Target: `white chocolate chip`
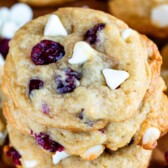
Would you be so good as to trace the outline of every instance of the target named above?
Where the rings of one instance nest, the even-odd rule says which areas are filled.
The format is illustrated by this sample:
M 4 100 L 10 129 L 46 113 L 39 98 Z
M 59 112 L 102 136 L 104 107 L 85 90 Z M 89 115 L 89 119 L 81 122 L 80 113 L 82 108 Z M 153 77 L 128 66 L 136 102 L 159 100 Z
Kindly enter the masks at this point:
M 96 159 L 100 154 L 101 156 L 101 152 L 102 154 L 105 148 L 103 145 L 96 145 L 98 146 L 94 146 L 90 148 L 82 154 L 80 156 L 85 160 L 92 160 Z
M 66 30 L 62 24 L 58 16 L 56 15 L 51 15 L 45 27 L 44 31 L 44 35 L 47 36 L 67 36 L 68 34 Z
M 119 70 L 107 69 L 103 69 L 103 71 L 102 71 L 105 78 L 107 84 L 109 88 L 111 88 L 113 90 L 117 88 L 119 86 L 129 77 L 129 73 L 125 71 Z
M 5 61 L 1 53 L 0 54 L 0 66 L 2 66 L 3 67 L 5 63 Z
M 14 22 L 19 25 L 19 27 L 23 26 L 25 24 L 30 21 L 33 17 L 33 12 L 32 10 L 27 4 L 23 3 L 18 3 L 12 6 L 10 11 L 11 13 L 11 17 L 12 21 L 16 21 Z
M 55 155 L 52 156 L 53 162 L 53 164 L 57 164 L 62 160 L 70 156 L 64 151 L 61 152 L 57 151 Z
M 7 135 L 7 132 L 0 132 L 0 146 L 3 145 L 4 142 Z
M 9 38 L 10 39 L 11 37 L 12 39 L 15 33 L 18 29 L 18 27 L 16 23 L 12 21 L 9 21 L 5 23 L 4 24 L 1 31 L 1 36 L 5 38 Z
M 90 46 L 90 45 L 85 42 L 81 41 L 80 41 L 76 43 L 74 47 L 73 53 L 72 57 L 67 61 L 71 64 L 82 64 L 88 60 L 94 55 L 96 54 L 96 51 L 91 47 Z
M 157 26 L 162 28 L 168 26 L 168 4 L 165 4 L 158 6 L 152 9 L 151 14 L 151 20 L 153 24 Z
M 7 7 L 4 7 L 0 8 L 0 19 L 1 21 L 5 21 L 10 19 L 10 11 Z
M 38 162 L 35 160 L 31 160 L 27 161 L 24 161 L 25 168 L 35 168 L 33 167 L 37 166 Z
M 142 144 L 144 145 L 149 144 L 151 144 L 155 142 L 159 139 L 160 135 L 160 131 L 156 128 L 155 127 L 152 127 L 148 128 L 143 136 L 142 140 Z
M 132 29 L 128 28 L 129 29 L 126 29 L 121 32 L 121 36 L 123 40 L 127 40 L 131 34 L 132 33 Z

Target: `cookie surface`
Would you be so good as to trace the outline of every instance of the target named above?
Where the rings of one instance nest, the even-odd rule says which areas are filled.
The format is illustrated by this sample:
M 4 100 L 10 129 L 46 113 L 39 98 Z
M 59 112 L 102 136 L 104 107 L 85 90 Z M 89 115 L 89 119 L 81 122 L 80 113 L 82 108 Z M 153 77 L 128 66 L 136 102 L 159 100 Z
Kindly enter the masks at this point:
M 166 19 L 168 15 L 168 1 L 166 0 L 161 0 L 163 1 L 157 0 L 149 0 L 151 1 L 141 0 L 142 1 L 136 0 L 111 0 L 109 3 L 109 8 L 111 12 L 119 18 L 126 22 L 129 26 L 137 30 L 142 33 L 151 35 L 155 37 L 164 38 L 168 37 L 168 23 Z
M 70 166 L 75 168 L 76 167 L 84 168 L 83 167 L 93 168 L 97 168 L 104 166 L 108 168 L 111 168 L 111 166 L 116 166 L 120 168 L 124 167 L 129 168 L 133 168 L 135 167 L 140 168 L 144 168 L 148 166 L 149 160 L 151 155 L 151 151 L 142 149 L 141 147 L 136 146 L 128 147 L 117 152 L 111 154 L 106 152 L 96 160 L 94 161 L 85 161 L 79 158 L 80 157 L 71 156 L 63 160 L 59 163 L 55 165 L 53 163 L 52 156 L 50 153 L 42 151 L 40 147 L 35 143 L 34 139 L 28 136 L 21 134 L 14 129 L 9 125 L 8 129 L 9 131 L 11 141 L 11 145 L 15 147 L 16 150 L 20 153 L 21 157 L 20 161 L 21 161 L 23 167 L 25 167 L 30 163 L 34 163 L 34 167 L 40 167 L 45 168 L 47 165 L 47 167 L 60 168 L 67 168 Z
M 151 54 L 144 44 L 144 42 L 138 33 L 129 29 L 130 34 L 126 33 L 128 37 L 125 40 L 125 30 L 128 30 L 128 26 L 115 18 L 105 13 L 89 9 L 67 8 L 65 9 L 60 9 L 53 14 L 58 16 L 68 34 L 64 36 L 44 36 L 44 30 L 50 15 L 41 17 L 29 23 L 16 33 L 15 37 L 10 43 L 10 49 L 5 68 L 5 73 L 3 87 L 7 95 L 12 98 L 17 108 L 21 110 L 26 115 L 44 125 L 76 131 L 88 131 L 97 130 L 105 127 L 109 122 L 118 121 L 123 121 L 128 119 L 135 114 L 147 92 L 151 83 L 152 77 L 152 72 L 147 58 Z M 113 90 L 109 88 L 102 72 L 105 69 L 111 69 L 123 71 L 129 74 L 129 77 L 117 88 Z M 74 53 L 74 46 L 80 41 L 84 42 L 92 52 L 92 57 L 82 64 L 71 64 L 69 60 Z M 45 45 L 55 45 L 63 55 L 54 63 L 50 63 L 51 60 L 37 60 L 37 48 Z M 158 65 L 155 69 L 158 73 L 161 61 L 160 56 L 156 54 Z M 82 19 L 87 24 L 81 24 Z M 38 86 L 33 90 L 34 84 Z M 101 29 L 99 25 L 104 25 Z M 63 78 L 66 82 L 62 81 Z

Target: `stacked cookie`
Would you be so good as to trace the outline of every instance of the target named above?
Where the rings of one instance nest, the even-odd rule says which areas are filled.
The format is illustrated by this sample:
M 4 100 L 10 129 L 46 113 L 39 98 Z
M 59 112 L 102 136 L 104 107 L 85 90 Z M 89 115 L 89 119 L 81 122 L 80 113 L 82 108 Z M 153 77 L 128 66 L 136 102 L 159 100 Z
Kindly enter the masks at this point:
M 8 128 L 11 144 L 10 148 L 5 148 L 7 155 L 12 157 L 16 165 L 21 165 L 24 167 L 61 167 L 65 168 L 72 167 L 106 167 L 110 168 L 113 165 L 119 165 L 116 167 L 126 167 L 130 168 L 134 167 L 141 168 L 147 167 L 150 157 L 151 151 L 157 144 L 157 140 L 162 135 L 166 133 L 168 129 L 168 123 L 166 122 L 168 118 L 168 100 L 164 93 L 165 89 L 165 85 L 160 76 L 161 57 L 155 44 L 144 36 L 129 28 L 126 24 L 110 15 L 102 12 L 89 9 L 73 8 L 63 8 L 50 15 L 43 16 L 32 21 L 18 31 L 13 39 L 10 43 L 10 50 L 6 60 L 4 77 L 3 82 L 3 90 L 7 97 L 6 103 L 4 105 L 4 111 L 8 124 Z
M 152 0 L 148 1 L 144 0 L 110 0 L 109 3 L 109 10 L 116 16 L 124 21 L 131 27 L 137 30 L 142 33 L 146 34 L 159 38 L 167 38 L 168 36 L 168 19 L 167 21 L 168 13 L 168 1 L 166 0 L 161 0 L 163 1 L 157 0 Z

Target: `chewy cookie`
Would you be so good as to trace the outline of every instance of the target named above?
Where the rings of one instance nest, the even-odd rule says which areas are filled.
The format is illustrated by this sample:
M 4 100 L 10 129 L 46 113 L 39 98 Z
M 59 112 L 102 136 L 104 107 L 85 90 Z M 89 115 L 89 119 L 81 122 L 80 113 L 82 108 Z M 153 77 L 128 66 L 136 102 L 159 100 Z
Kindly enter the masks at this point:
M 33 140 L 37 147 L 42 151 L 50 154 L 54 159 L 55 164 L 59 163 L 59 157 L 63 158 L 70 157 L 79 160 L 79 164 L 98 165 L 99 161 L 106 165 L 113 164 L 110 160 L 106 164 L 106 150 L 113 154 L 118 156 L 122 150 L 134 150 L 134 146 L 138 144 L 147 149 L 152 149 L 156 147 L 158 138 L 167 132 L 168 128 L 167 122 L 168 116 L 168 98 L 164 95 L 165 85 L 163 81 L 160 77 L 160 68 L 162 61 L 161 57 L 155 44 L 135 31 L 129 28 L 126 24 L 114 17 L 105 13 L 89 9 L 73 8 L 62 8 L 50 15 L 40 17 L 30 22 L 19 30 L 13 39 L 10 43 L 10 50 L 6 60 L 3 84 L 3 89 L 7 97 L 4 107 L 4 113 L 7 119 L 9 125 L 13 126 L 16 130 Z M 15 144 L 13 144 L 15 153 L 20 159 L 23 154 L 19 154 L 15 149 Z M 94 160 L 92 163 L 81 160 Z M 28 145 L 31 151 L 33 147 Z M 9 131 L 11 135 L 13 131 Z M 124 160 L 122 164 L 126 164 Z
M 168 111 L 167 113 L 168 105 L 168 101 L 167 96 L 164 95 L 165 85 L 161 78 L 154 92 L 146 100 L 142 106 L 140 111 L 128 121 L 116 123 L 112 123 L 107 127 L 101 130 L 89 132 L 90 133 L 83 132 L 77 133 L 65 130 L 48 127 L 40 125 L 36 122 L 31 120 L 25 116 L 13 105 L 11 101 L 5 103 L 4 108 L 4 113 L 9 123 L 11 124 L 20 131 L 29 135 L 33 136 L 39 146 L 46 150 L 51 151 L 53 150 L 52 147 L 47 149 L 38 141 L 43 139 L 42 136 L 50 138 L 53 142 L 61 144 L 64 148 L 67 153 L 71 155 L 80 155 L 83 159 L 90 160 L 97 158 L 103 151 L 105 146 L 111 150 L 116 150 L 127 145 L 138 144 L 142 146 L 147 149 L 153 149 L 157 144 L 157 139 L 161 136 L 159 135 L 164 135 L 167 131 L 168 125 L 166 121 L 168 120 Z M 92 149 L 97 146 L 101 149 L 94 152 L 94 158 L 89 156 L 85 156 L 86 151 Z
M 142 33 L 148 34 L 156 37 L 163 38 L 167 38 L 168 36 L 168 19 L 167 21 L 168 13 L 168 1 L 166 0 L 117 0 L 111 0 L 109 3 L 109 8 L 111 12 L 112 13 L 116 16 L 124 21 L 131 27 L 141 32 Z
M 74 0 L 20 0 L 18 1 L 26 3 L 32 6 L 38 6 L 36 7 L 44 6 L 59 5 L 67 2 L 76 1 Z
M 43 16 L 31 22 L 18 31 L 13 39 L 10 43 L 10 48 L 5 67 L 5 72 L 3 86 L 6 95 L 11 98 L 18 109 L 31 118 L 46 126 L 66 129 L 74 131 L 89 131 L 101 129 L 105 127 L 111 122 L 118 122 L 127 120 L 136 113 L 145 98 L 148 94 L 151 83 L 155 78 L 158 79 L 160 68 L 161 58 L 154 44 L 148 48 L 145 44 L 147 41 L 136 32 L 128 28 L 128 26 L 119 20 L 105 13 L 89 9 L 69 8 L 57 10 L 53 15 Z M 82 24 L 81 19 L 85 22 L 86 24 Z M 58 29 L 53 28 L 55 25 Z M 147 59 L 151 56 L 151 60 Z
M 20 133 L 12 127 L 13 126 L 8 125 L 8 129 L 10 136 L 11 147 L 9 151 L 8 152 L 6 148 L 6 151 L 9 155 L 11 148 L 13 152 L 14 148 L 15 150 L 15 154 L 14 156 L 12 155 L 14 161 L 18 166 L 22 164 L 23 167 L 44 168 L 48 167 L 53 168 L 67 168 L 71 167 L 74 168 L 78 167 L 83 168 L 102 168 L 102 164 L 105 167 L 109 168 L 113 167 L 124 168 L 122 167 L 129 168 L 146 168 L 148 165 L 151 154 L 151 150 L 145 150 L 142 148 L 138 146 L 133 145 L 132 147 L 127 147 L 114 153 L 110 153 L 109 151 L 104 152 L 97 160 L 93 161 L 85 161 L 81 159 L 78 157 L 73 156 L 65 157 L 64 155 L 60 155 L 60 158 L 56 157 L 56 154 L 52 156 L 51 153 L 45 152 L 41 150 L 33 138 Z M 57 152 L 60 153 L 62 152 Z M 60 161 L 59 163 L 57 162 Z

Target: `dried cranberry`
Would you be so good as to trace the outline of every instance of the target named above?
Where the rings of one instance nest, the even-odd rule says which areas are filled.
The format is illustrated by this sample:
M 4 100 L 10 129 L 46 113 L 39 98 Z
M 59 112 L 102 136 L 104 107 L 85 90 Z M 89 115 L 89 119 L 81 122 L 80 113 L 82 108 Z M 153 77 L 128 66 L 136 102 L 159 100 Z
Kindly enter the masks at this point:
M 49 136 L 49 135 L 46 134 L 41 132 L 40 134 L 34 134 L 36 139 L 36 141 L 42 148 L 51 152 L 55 152 L 58 151 L 60 152 L 64 150 L 64 147 L 58 143 L 52 140 Z
M 63 71 L 65 73 L 65 77 L 64 77 L 60 75 L 56 76 L 55 82 L 57 86 L 57 87 L 56 91 L 61 94 L 64 93 L 69 93 L 73 91 L 77 86 L 78 80 L 80 80 L 82 76 L 81 73 L 71 70 L 73 69 L 68 68 L 64 68 Z
M 99 31 L 105 28 L 105 24 L 103 23 L 101 23 L 94 26 L 94 27 L 87 31 L 84 37 L 85 40 L 91 44 L 95 44 L 96 42 L 100 42 L 99 41 L 97 34 Z
M 9 43 L 10 39 L 1 39 L 0 37 L 0 52 L 3 56 L 5 59 L 7 55 L 9 50 Z
M 82 109 L 80 113 L 78 115 L 79 119 L 82 120 L 84 119 L 84 109 Z
M 45 114 L 49 114 L 50 110 L 47 104 L 45 103 L 43 103 L 42 106 L 42 112 Z
M 32 90 L 37 89 L 39 89 L 43 87 L 43 81 L 38 79 L 31 79 L 29 83 L 29 94 L 30 94 Z
M 34 64 L 39 65 L 46 65 L 52 63 L 54 63 L 62 58 L 65 54 L 64 47 L 60 44 L 54 41 L 48 40 L 42 40 L 42 41 L 33 47 L 31 54 L 32 62 L 33 60 Z
M 103 128 L 101 129 L 98 130 L 103 134 L 105 133 L 105 128 Z
M 166 152 L 165 153 L 165 159 L 168 164 L 168 151 Z
M 7 156 L 12 158 L 13 161 L 15 165 L 21 165 L 21 164 L 20 160 L 21 156 L 18 151 L 15 151 L 17 150 L 13 147 L 9 147 L 8 151 L 6 153 Z

